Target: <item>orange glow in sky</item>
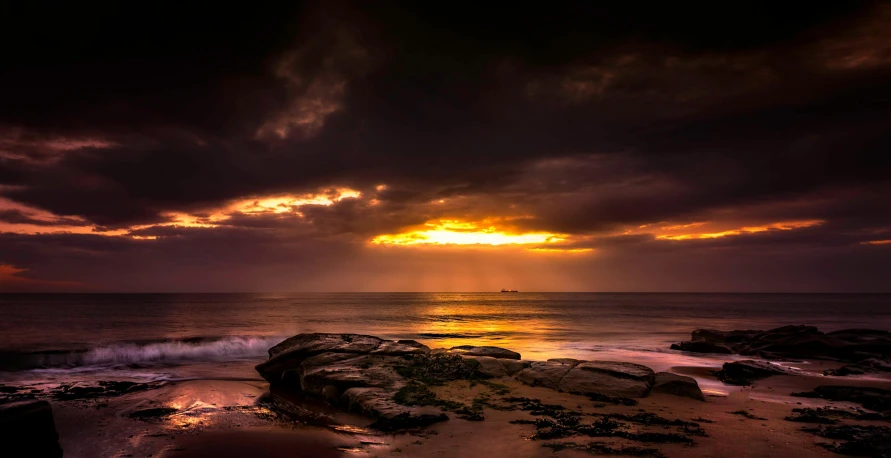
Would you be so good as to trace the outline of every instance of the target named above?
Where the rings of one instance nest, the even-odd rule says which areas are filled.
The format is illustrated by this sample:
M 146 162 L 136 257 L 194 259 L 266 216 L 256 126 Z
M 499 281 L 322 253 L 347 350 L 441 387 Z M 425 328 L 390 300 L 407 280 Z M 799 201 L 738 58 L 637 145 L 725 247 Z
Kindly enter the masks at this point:
M 274 196 L 269 196 L 251 199 L 245 199 L 237 201 L 228 207 L 229 210 L 244 213 L 258 213 L 263 212 L 282 213 L 291 212 L 297 207 L 305 205 L 322 205 L 327 206 L 340 201 L 346 198 L 358 198 L 362 193 L 348 188 L 336 188 L 332 192 L 300 195 L 286 194 Z
M 750 226 L 716 232 L 701 233 L 673 234 L 669 234 L 657 235 L 656 238 L 662 240 L 677 240 L 706 239 L 755 233 L 764 232 L 771 230 L 791 230 L 815 226 L 823 223 L 823 220 L 804 220 L 802 221 L 794 221 L 780 222 L 757 226 Z M 666 229 L 675 229 L 694 225 L 685 225 L 683 226 L 675 226 Z
M 302 194 L 284 194 L 238 199 L 221 208 L 211 209 L 198 215 L 185 212 L 168 212 L 162 213 L 169 221 L 148 225 L 140 225 L 105 231 L 96 231 L 92 225 L 84 221 L 84 225 L 44 225 L 0 222 L 0 232 L 12 232 L 26 234 L 49 233 L 70 233 L 109 236 L 128 236 L 134 239 L 145 240 L 155 240 L 157 236 L 145 236 L 129 235 L 130 231 L 144 229 L 155 226 L 169 226 L 203 228 L 215 228 L 221 222 L 237 214 L 278 214 L 293 213 L 302 216 L 298 208 L 307 205 L 317 205 L 328 206 L 347 198 L 360 198 L 361 192 L 348 188 L 332 188 L 321 192 Z M 0 210 L 18 210 L 36 220 L 52 222 L 59 217 L 48 212 L 16 203 L 0 197 Z M 70 218 L 74 221 L 82 221 L 78 218 Z
M 426 223 L 423 227 L 403 233 L 380 235 L 370 241 L 377 244 L 410 245 L 426 244 L 435 245 L 490 245 L 494 246 L 509 245 L 541 244 L 562 242 L 566 240 L 566 235 L 541 232 L 519 233 L 509 231 L 484 222 L 479 223 L 456 220 L 443 219 Z

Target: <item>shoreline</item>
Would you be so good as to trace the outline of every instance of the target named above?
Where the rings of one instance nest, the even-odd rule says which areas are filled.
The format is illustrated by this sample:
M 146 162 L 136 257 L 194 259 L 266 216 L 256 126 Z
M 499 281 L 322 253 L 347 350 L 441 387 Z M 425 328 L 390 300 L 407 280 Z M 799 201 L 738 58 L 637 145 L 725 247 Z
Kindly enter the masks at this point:
M 514 457 L 591 456 L 588 452 L 566 449 L 555 452 L 541 445 L 547 441 L 529 440 L 535 433 L 535 425 L 511 424 L 514 420 L 534 420 L 527 411 L 483 409 L 484 421 L 476 422 L 455 418 L 408 433 L 382 433 L 369 430 L 370 419 L 343 413 L 329 407 L 322 412 L 354 428 L 311 426 L 278 419 L 275 413 L 256 405 L 255 401 L 267 392 L 268 384 L 259 382 L 209 381 L 195 380 L 170 383 L 161 388 L 119 397 L 84 401 L 55 401 L 53 407 L 61 442 L 66 457 L 113 456 L 209 457 L 241 456 L 250 451 L 260 456 L 467 456 L 492 457 L 497 450 Z M 742 387 L 728 396 L 708 396 L 705 402 L 657 393 L 640 400 L 637 406 L 598 405 L 583 396 L 557 392 L 546 388 L 525 386 L 515 381 L 498 381 L 510 388 L 510 395 L 538 399 L 543 403 L 561 405 L 586 413 L 635 415 L 642 410 L 670 419 L 698 420 L 707 437 L 695 437 L 695 446 L 683 444 L 650 444 L 618 439 L 607 441 L 611 446 L 655 448 L 666 457 L 733 456 L 838 456 L 816 444 L 826 441 L 800 430 L 806 425 L 785 420 L 795 408 L 833 407 L 854 410 L 860 407 L 852 403 L 790 397 L 790 393 L 808 390 L 827 382 L 823 375 L 776 376 L 759 382 L 751 387 Z M 181 405 L 190 401 L 184 412 L 165 418 L 141 420 L 126 417 L 125 412 L 160 405 Z M 845 379 L 845 385 L 888 387 L 891 381 L 862 381 Z M 468 395 L 477 395 L 463 382 L 455 382 L 441 391 L 461 391 Z M 763 420 L 746 418 L 733 413 L 741 410 Z M 662 433 L 662 426 L 642 429 Z M 307 453 L 295 455 L 295 445 Z M 888 424 L 881 422 L 859 422 L 874 425 Z M 212 408 L 203 407 L 200 403 L 212 404 Z
M 799 360 L 794 375 L 782 374 L 754 380 L 747 386 L 726 385 L 714 375 L 721 366 L 672 366 L 668 372 L 703 380 L 704 401 L 655 391 L 635 399 L 573 394 L 523 381 L 516 374 L 452 380 L 431 384 L 427 389 L 438 405 L 473 406 L 473 415 L 457 415 L 447 406 L 449 420 L 388 431 L 376 428 L 374 418 L 350 412 L 288 386 L 245 377 L 195 377 L 141 386 L 108 384 L 103 391 L 78 393 L 75 387 L 65 390 L 74 398 L 62 399 L 57 390 L 51 404 L 65 457 L 117 456 L 186 458 L 240 456 L 343 456 L 568 457 L 600 454 L 666 457 L 745 456 L 839 456 L 832 452 L 849 442 L 819 437 L 819 424 L 797 421 L 807 415 L 793 409 L 815 409 L 835 416 L 804 420 L 887 429 L 889 417 L 876 418 L 865 416 L 862 404 L 791 395 L 830 385 L 891 389 L 891 373 L 878 373 L 865 376 L 826 376 L 824 370 L 837 370 L 845 364 L 839 361 Z M 429 355 L 448 355 L 489 364 L 493 358 L 468 354 L 483 349 L 503 356 L 508 350 L 469 346 L 469 350 L 428 349 Z M 37 396 L 53 396 L 47 391 Z M 397 343 L 382 341 L 392 347 Z

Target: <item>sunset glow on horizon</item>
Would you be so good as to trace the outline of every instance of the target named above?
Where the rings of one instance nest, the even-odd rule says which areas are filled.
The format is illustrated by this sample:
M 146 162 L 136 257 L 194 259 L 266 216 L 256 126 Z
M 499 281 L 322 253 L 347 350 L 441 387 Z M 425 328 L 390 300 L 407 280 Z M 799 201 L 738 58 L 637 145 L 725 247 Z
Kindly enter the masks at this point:
M 493 225 L 455 220 L 444 219 L 425 223 L 423 228 L 402 233 L 381 235 L 372 239 L 371 243 L 394 245 L 416 245 L 420 244 L 439 245 L 490 245 L 494 246 L 507 245 L 518 245 L 556 243 L 565 241 L 567 236 L 563 234 L 544 233 L 540 232 L 522 233 L 514 233 L 497 227 Z

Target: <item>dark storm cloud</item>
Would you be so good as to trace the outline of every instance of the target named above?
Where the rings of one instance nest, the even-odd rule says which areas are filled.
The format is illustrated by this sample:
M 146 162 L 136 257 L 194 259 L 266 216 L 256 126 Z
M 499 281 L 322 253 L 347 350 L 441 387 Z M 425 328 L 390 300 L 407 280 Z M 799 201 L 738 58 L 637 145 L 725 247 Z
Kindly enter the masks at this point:
M 0 197 L 57 215 L 55 220 L 37 220 L 17 209 L 0 212 L 0 221 L 12 224 L 93 225 L 102 232 L 131 229 L 131 235 L 159 239 L 132 240 L 94 235 L 41 236 L 40 242 L 14 236 L 16 250 L 4 251 L 0 262 L 35 266 L 46 246 L 144 256 L 148 246 L 175 246 L 206 262 L 277 264 L 276 244 L 331 243 L 332 252 L 317 248 L 290 258 L 349 254 L 358 242 L 441 218 L 510 217 L 510 227 L 578 235 L 575 244 L 610 249 L 671 250 L 679 246 L 707 249 L 748 245 L 852 247 L 865 240 L 887 237 L 891 138 L 891 35 L 882 24 L 891 16 L 891 5 L 879 2 L 750 2 L 669 4 L 568 2 L 553 6 L 399 3 L 289 2 L 250 8 L 220 5 L 14 5 L 3 15 L 0 84 Z M 257 214 L 232 211 L 212 228 L 171 227 L 174 212 L 208 216 L 235 200 L 269 195 L 314 193 L 334 185 L 360 190 L 363 198 L 299 207 L 300 214 Z M 740 227 L 789 220 L 821 220 L 819 227 L 705 240 L 658 242 L 650 235 L 614 235 L 626 227 L 719 219 Z

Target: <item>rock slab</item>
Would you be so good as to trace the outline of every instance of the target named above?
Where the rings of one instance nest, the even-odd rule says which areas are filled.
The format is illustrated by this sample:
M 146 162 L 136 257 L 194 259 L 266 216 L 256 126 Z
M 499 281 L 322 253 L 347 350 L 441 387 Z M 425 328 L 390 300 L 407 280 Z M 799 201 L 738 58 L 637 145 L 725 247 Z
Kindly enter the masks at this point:
M 649 393 L 654 381 L 654 372 L 648 367 L 630 363 L 606 361 L 584 361 L 575 365 L 563 376 L 558 385 L 559 389 L 566 392 L 586 394 L 595 393 L 612 397 L 635 398 L 645 397 Z

